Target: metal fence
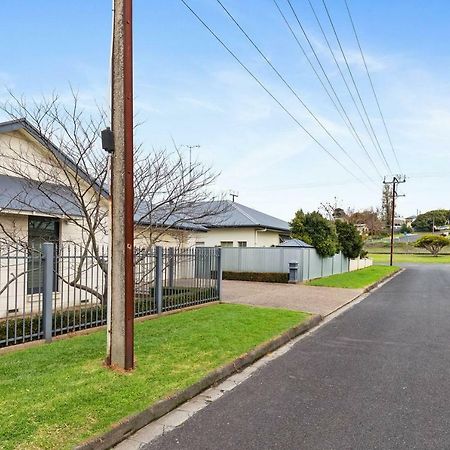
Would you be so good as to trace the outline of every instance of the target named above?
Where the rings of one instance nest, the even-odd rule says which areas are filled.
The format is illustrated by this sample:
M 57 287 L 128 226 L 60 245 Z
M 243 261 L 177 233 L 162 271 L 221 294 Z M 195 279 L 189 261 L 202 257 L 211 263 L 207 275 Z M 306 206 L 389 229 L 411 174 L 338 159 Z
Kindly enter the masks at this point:
M 311 279 L 349 271 L 349 259 L 340 252 L 332 257 L 321 257 L 314 248 L 263 247 L 265 248 L 255 248 L 222 248 L 222 268 L 224 271 L 239 272 L 258 272 L 289 273 L 289 263 L 294 262 L 298 263 L 299 273 L 299 281 L 304 281 Z
M 107 323 L 107 296 L 108 251 L 106 247 L 93 249 L 74 245 L 66 245 L 55 248 L 55 244 L 45 243 L 40 250 L 10 245 L 0 247 L 0 347 L 41 339 L 50 340 L 54 336 L 103 325 Z M 154 248 L 135 248 L 135 317 L 141 317 L 218 300 L 220 296 L 221 278 L 221 249 L 182 249 L 155 247 Z

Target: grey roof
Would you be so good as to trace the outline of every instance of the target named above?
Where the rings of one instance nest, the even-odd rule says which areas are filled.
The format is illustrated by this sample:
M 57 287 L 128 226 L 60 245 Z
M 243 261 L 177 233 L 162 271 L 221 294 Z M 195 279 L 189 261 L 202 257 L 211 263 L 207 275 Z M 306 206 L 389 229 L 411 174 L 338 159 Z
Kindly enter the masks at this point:
M 136 224 L 146 226 L 152 225 L 162 227 L 168 227 L 185 230 L 198 231 L 206 232 L 207 228 L 204 226 L 188 219 L 186 216 L 182 216 L 180 213 L 166 212 L 162 210 L 153 211 L 151 215 L 150 215 L 145 207 L 141 207 L 135 214 L 134 219 Z
M 0 210 L 6 210 L 37 214 L 61 216 L 83 216 L 77 198 L 73 191 L 67 186 L 41 182 L 5 175 L 0 175 Z M 154 213 L 151 218 L 144 218 L 145 212 L 142 211 L 135 214 L 135 222 L 144 225 L 150 225 L 197 231 L 208 231 L 205 227 L 182 218 L 178 215 L 174 214 L 163 215 Z
M 66 215 L 82 216 L 81 212 L 77 202 L 77 198 L 71 189 L 66 186 L 40 182 L 21 178 L 4 175 L 0 175 L 0 209 L 28 212 L 62 216 Z M 59 204 L 63 208 L 58 208 Z
M 314 248 L 314 247 L 310 245 L 299 239 L 289 239 L 276 246 L 279 247 L 287 247 L 306 248 Z
M 224 206 L 222 211 L 212 217 L 204 219 L 204 225 L 209 228 L 238 227 L 255 227 L 266 228 L 289 233 L 290 229 L 289 223 L 277 218 L 248 207 L 238 203 L 226 200 L 221 200 L 223 201 L 211 202 L 204 205 L 219 204 Z

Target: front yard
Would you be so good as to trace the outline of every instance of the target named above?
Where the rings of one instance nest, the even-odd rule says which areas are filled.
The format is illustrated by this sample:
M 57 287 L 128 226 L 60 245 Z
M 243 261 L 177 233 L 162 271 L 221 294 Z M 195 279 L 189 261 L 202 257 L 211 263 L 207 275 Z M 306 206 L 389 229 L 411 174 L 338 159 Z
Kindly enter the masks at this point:
M 314 286 L 360 289 L 365 288 L 391 274 L 399 270 L 399 268 L 394 266 L 393 267 L 387 266 L 375 265 L 369 267 L 351 272 L 333 275 L 309 281 L 307 284 Z
M 310 316 L 306 313 L 281 309 L 258 308 L 240 305 L 220 304 L 136 323 L 136 369 L 131 373 L 123 374 L 106 369 L 103 365 L 106 342 L 106 331 L 96 331 L 91 334 L 56 341 L 49 345 L 43 345 L 0 355 L 0 449 L 62 449 L 71 448 L 85 439 L 105 431 L 122 418 L 142 410 L 159 400 L 198 381 L 210 371 L 231 361 L 253 348 L 303 321 Z

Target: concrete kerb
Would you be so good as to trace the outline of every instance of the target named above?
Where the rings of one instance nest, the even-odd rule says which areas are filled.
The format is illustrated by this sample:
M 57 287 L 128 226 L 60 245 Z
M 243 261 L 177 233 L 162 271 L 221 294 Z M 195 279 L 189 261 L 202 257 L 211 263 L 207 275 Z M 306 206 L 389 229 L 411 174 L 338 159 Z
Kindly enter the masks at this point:
M 142 412 L 124 419 L 110 430 L 102 435 L 92 439 L 74 448 L 77 450 L 106 450 L 119 443 L 145 426 L 166 414 L 182 404 L 196 396 L 207 389 L 252 364 L 259 359 L 283 346 L 296 337 L 307 332 L 317 326 L 324 318 L 319 315 L 314 315 L 304 322 L 288 330 L 284 333 L 259 346 L 228 364 L 211 372 L 202 379 L 171 397 L 160 401 L 156 403 Z

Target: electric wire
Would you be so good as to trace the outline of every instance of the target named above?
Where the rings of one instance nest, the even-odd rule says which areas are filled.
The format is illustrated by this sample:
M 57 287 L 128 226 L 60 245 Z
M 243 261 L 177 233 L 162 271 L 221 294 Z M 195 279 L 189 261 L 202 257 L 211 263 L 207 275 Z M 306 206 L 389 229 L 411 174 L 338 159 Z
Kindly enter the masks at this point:
M 337 93 L 322 64 L 315 50 L 290 1 L 287 0 L 290 7 L 304 36 L 307 41 L 324 76 L 340 107 L 337 105 L 316 69 L 303 46 L 291 26 L 286 16 L 283 12 L 276 0 L 273 1 L 285 24 L 310 65 L 316 76 L 342 119 L 353 137 L 364 152 L 380 178 L 383 178 L 379 170 L 354 126 Z
M 322 0 L 326 13 L 341 53 L 350 76 L 350 78 L 354 87 L 362 107 L 368 123 L 371 130 L 375 139 L 377 146 L 386 165 L 386 166 L 391 174 L 392 171 L 387 160 L 374 129 L 357 85 L 342 45 L 330 13 L 325 0 Z
M 335 138 L 323 124 L 310 108 L 306 105 L 297 92 L 265 55 L 259 47 L 243 28 L 231 13 L 220 0 L 216 0 L 216 1 L 252 45 L 284 84 L 297 99 L 318 124 L 340 149 L 359 170 L 371 181 L 373 181 L 370 176 L 354 159 L 340 143 Z
M 310 131 L 304 127 L 301 123 L 278 99 L 241 60 L 209 26 L 192 8 L 185 0 L 180 0 L 183 4 L 202 25 L 221 45 L 233 58 L 254 80 L 278 105 L 314 142 L 348 173 L 360 183 L 364 184 L 364 182 L 333 155 Z
M 398 168 L 400 172 L 402 172 L 397 154 L 393 145 L 392 139 L 386 123 L 384 115 L 382 111 L 378 97 L 368 67 L 356 28 L 347 0 L 344 0 L 349 18 L 351 23 L 354 35 L 359 48 L 362 59 L 369 81 L 375 100 L 377 107 L 381 117 L 388 140 Z
M 363 117 L 359 107 L 342 70 L 332 47 L 325 31 L 323 27 L 320 19 L 311 1 L 312 0 L 307 0 L 317 23 L 323 37 L 326 43 L 328 49 L 336 66 L 350 97 L 355 108 L 374 147 L 378 155 L 381 156 L 379 151 L 367 125 Z

